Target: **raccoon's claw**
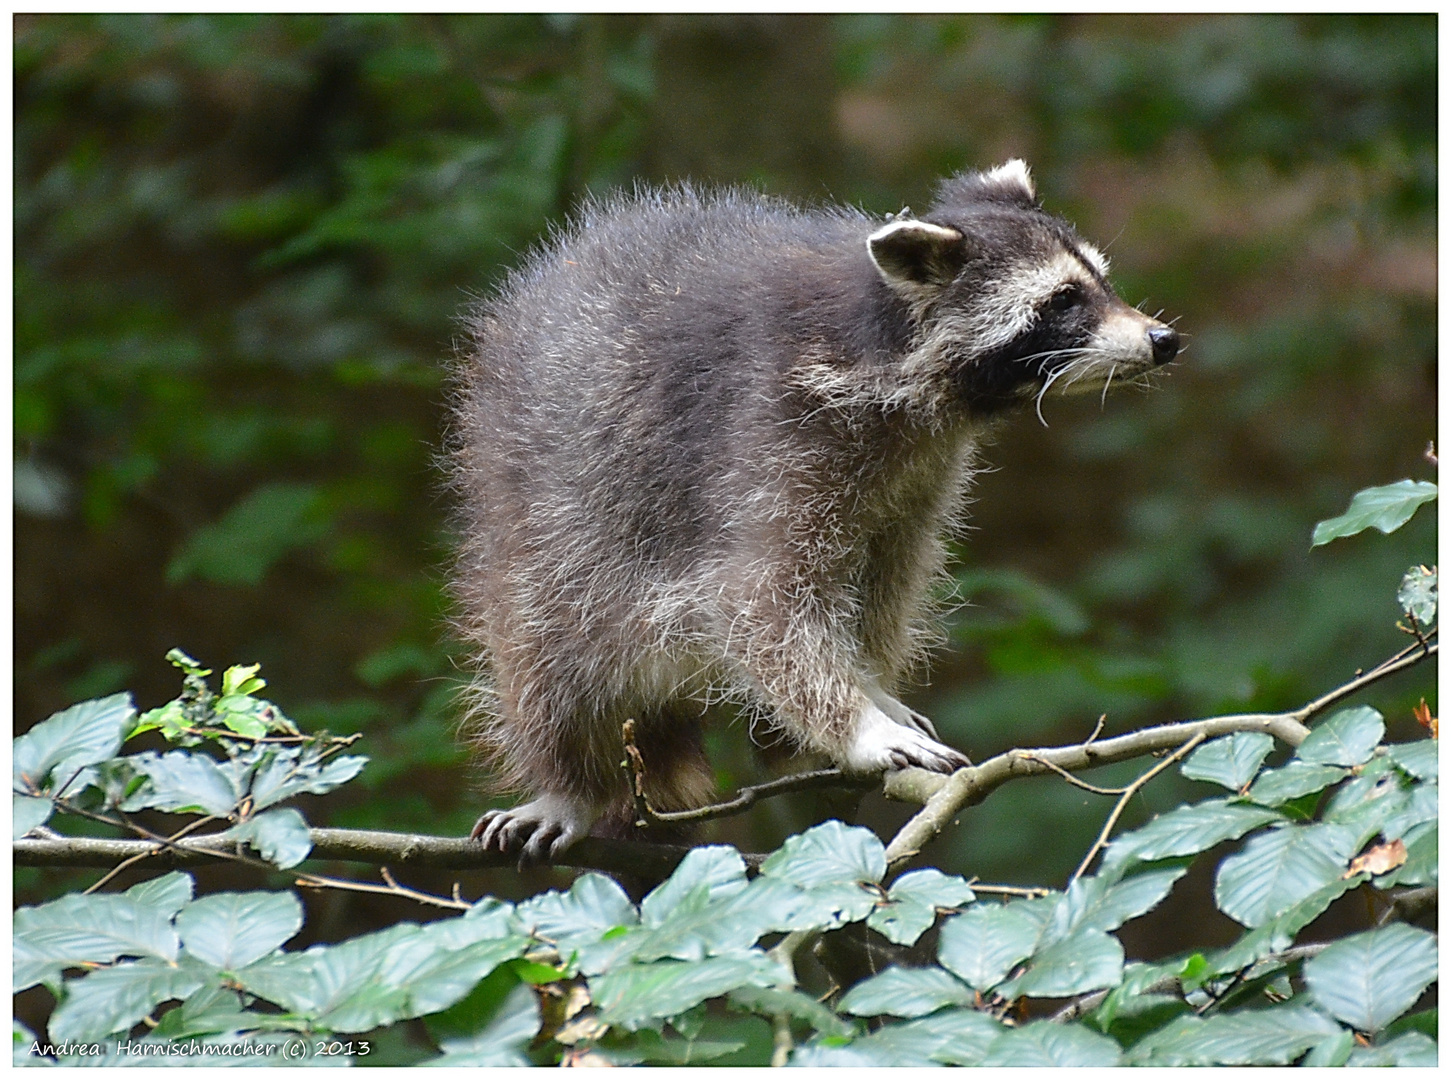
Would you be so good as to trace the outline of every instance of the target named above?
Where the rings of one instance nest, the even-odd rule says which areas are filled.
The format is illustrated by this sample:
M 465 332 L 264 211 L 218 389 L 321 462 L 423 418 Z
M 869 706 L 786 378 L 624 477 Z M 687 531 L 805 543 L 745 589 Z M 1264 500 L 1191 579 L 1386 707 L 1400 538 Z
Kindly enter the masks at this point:
M 908 726 L 897 721 L 875 705 L 868 705 L 860 712 L 853 740 L 846 753 L 844 764 L 851 771 L 867 773 L 912 767 L 917 767 L 937 772 L 950 772 L 972 764 L 966 756 L 920 731 L 916 726 Z
M 933 741 L 940 741 L 934 726 L 929 718 L 906 705 L 872 682 L 867 685 L 867 694 L 873 703 L 895 723 L 918 731 Z
M 481 816 L 471 831 L 471 838 L 479 840 L 484 849 L 504 853 L 519 850 L 521 868 L 556 859 L 576 841 L 586 835 L 598 815 L 577 801 L 566 796 L 545 795 L 515 808 L 490 810 Z

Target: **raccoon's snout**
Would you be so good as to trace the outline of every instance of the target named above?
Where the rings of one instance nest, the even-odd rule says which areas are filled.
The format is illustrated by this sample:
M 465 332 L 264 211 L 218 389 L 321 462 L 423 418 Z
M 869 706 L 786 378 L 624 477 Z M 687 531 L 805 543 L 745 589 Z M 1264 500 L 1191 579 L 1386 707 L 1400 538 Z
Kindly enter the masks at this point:
M 1172 361 L 1180 350 L 1180 334 L 1170 326 L 1156 326 L 1149 329 L 1147 333 L 1151 346 L 1154 362 L 1157 366 Z

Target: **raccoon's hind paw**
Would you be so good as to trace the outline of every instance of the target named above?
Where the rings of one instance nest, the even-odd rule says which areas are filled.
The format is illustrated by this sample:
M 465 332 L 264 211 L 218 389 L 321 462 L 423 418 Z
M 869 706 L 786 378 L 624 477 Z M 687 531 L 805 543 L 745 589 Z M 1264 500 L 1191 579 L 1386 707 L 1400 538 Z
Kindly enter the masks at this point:
M 875 705 L 866 705 L 859 715 L 853 739 L 847 750 L 843 764 L 850 771 L 869 773 L 912 767 L 918 767 L 937 772 L 950 772 L 972 764 L 966 756 L 928 736 L 916 728 L 899 723 Z
M 481 816 L 471 831 L 471 838 L 480 841 L 483 848 L 503 853 L 518 850 L 522 867 L 556 859 L 575 842 L 587 834 L 599 815 L 581 801 L 568 796 L 549 794 L 514 808 L 491 810 Z

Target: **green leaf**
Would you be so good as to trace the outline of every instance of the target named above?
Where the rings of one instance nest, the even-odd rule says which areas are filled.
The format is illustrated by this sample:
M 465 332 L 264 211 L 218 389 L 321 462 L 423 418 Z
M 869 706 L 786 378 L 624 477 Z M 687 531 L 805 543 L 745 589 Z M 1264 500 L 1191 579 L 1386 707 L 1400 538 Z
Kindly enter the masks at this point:
M 1302 761 L 1292 760 L 1282 767 L 1262 772 L 1247 792 L 1247 797 L 1254 802 L 1268 806 L 1279 806 L 1305 795 L 1320 791 L 1348 775 L 1348 770 L 1341 767 L 1306 763 Z
M 1299 1004 L 1257 1010 L 1243 1009 L 1208 1017 L 1182 1016 L 1167 1027 L 1140 1040 L 1127 1055 L 1129 1064 L 1155 1066 L 1284 1065 L 1292 1062 L 1312 1046 L 1339 1035 L 1340 1027 L 1323 1014 Z
M 972 1006 L 975 991 L 939 967 L 915 968 L 893 966 L 880 973 L 858 983 L 843 997 L 838 1006 L 841 1011 L 862 1016 L 890 1015 L 907 1018 L 923 1016 L 949 1005 Z
M 606 932 L 617 927 L 637 925 L 639 919 L 636 909 L 623 890 L 615 881 L 601 874 L 589 873 L 580 876 L 565 895 L 553 890 L 520 903 L 515 910 L 520 925 L 527 933 L 557 943 L 562 956 L 581 945 L 597 942 Z
M 125 895 L 139 905 L 171 919 L 191 900 L 194 893 L 194 882 L 190 874 L 179 871 L 172 871 L 160 877 L 139 883 L 126 890 Z
M 176 917 L 175 925 L 182 944 L 190 955 L 225 972 L 234 972 L 273 952 L 298 932 L 303 922 L 302 906 L 292 892 L 224 892 L 206 896 L 187 905 Z
M 1115 840 L 1108 850 L 1105 864 L 1119 865 L 1128 858 L 1149 861 L 1196 854 L 1270 823 L 1284 820 L 1282 815 L 1273 810 L 1223 798 L 1217 798 L 1182 807 L 1156 817 L 1146 825 Z
M 1401 527 L 1421 505 L 1437 498 L 1437 486 L 1432 483 L 1406 479 L 1393 484 L 1365 489 L 1356 494 L 1346 512 L 1337 517 L 1321 521 L 1315 526 L 1312 539 L 1312 547 L 1322 545 L 1334 539 L 1351 536 L 1373 526 L 1386 535 Z
M 364 756 L 343 756 L 324 762 L 316 749 L 288 748 L 277 752 L 258 769 L 251 783 L 249 791 L 256 809 L 262 809 L 299 794 L 325 794 L 354 778 L 369 760 Z
M 187 997 L 203 984 L 202 972 L 188 965 L 178 966 L 154 959 L 147 959 L 132 963 L 124 963 L 92 971 L 81 978 L 67 981 L 65 995 L 49 1019 L 47 1028 L 52 1040 L 87 1042 L 130 1029 L 162 1002 Z
M 1204 974 L 1210 977 L 1244 970 L 1270 954 L 1287 948 L 1302 929 L 1321 915 L 1337 898 L 1364 881 L 1362 874 L 1351 878 L 1339 878 L 1319 888 L 1268 922 L 1244 935 L 1240 940 L 1222 950 L 1211 953 L 1207 959 Z
M 1295 756 L 1298 760 L 1311 764 L 1351 767 L 1360 765 L 1367 761 L 1384 736 L 1385 728 L 1383 717 L 1377 710 L 1368 706 L 1359 706 L 1339 711 L 1315 727 L 1297 749 Z
M 71 778 L 83 769 L 115 757 L 135 715 L 130 693 L 119 694 L 74 705 L 37 724 L 13 742 L 13 773 L 15 790 L 23 792 L 45 790 L 50 780 L 67 785 L 67 790 L 52 792 L 57 795 L 70 794 L 79 788 Z
M 645 897 L 640 906 L 640 924 L 649 927 L 658 927 L 671 920 L 681 906 L 687 904 L 696 909 L 708 907 L 712 900 L 737 893 L 747 887 L 745 862 L 735 848 L 724 846 L 709 846 L 691 849 L 668 879 Z
M 133 897 L 117 894 L 72 894 L 43 905 L 21 908 L 14 913 L 13 932 L 16 939 L 23 940 L 37 954 L 69 968 L 110 962 L 126 956 L 174 961 L 180 945 L 167 913 L 141 905 Z
M 935 922 L 938 908 L 954 908 L 972 902 L 976 896 L 961 877 L 946 875 L 935 869 L 928 868 L 905 873 L 895 881 L 888 893 L 888 902 L 873 909 L 867 920 L 869 926 L 896 944 L 911 945 Z
M 1256 732 L 1241 732 L 1215 739 L 1196 749 L 1180 766 L 1181 774 L 1189 779 L 1213 782 L 1236 792 L 1241 791 L 1257 773 L 1264 760 L 1273 749 L 1274 741 L 1270 735 Z
M 984 1067 L 1113 1067 L 1120 1063 L 1122 1052 L 1116 1042 L 1079 1024 L 1057 1024 L 1047 1020 L 1004 1031 L 991 1043 L 979 1064 Z
M 943 921 L 939 935 L 938 958 L 941 965 L 978 990 L 986 991 L 1001 982 L 1017 963 L 1028 957 L 1037 945 L 1044 924 L 1040 914 L 1022 901 L 1003 905 L 977 905 L 962 914 L 949 917 Z
M 1425 739 L 1408 743 L 1392 744 L 1387 747 L 1388 756 L 1405 772 L 1419 779 L 1433 781 L 1438 780 L 1438 739 Z
M 267 861 L 283 869 L 297 865 L 307 858 L 312 848 L 310 830 L 305 820 L 297 810 L 287 807 L 266 811 L 225 831 L 222 835 L 240 842 L 249 844 Z
M 1411 926 L 1395 923 L 1339 940 L 1304 963 L 1304 978 L 1320 1007 L 1358 1031 L 1376 1033 L 1412 1007 L 1428 985 L 1437 978 L 1437 942 L 1434 934 Z
M 1423 1067 L 1433 1068 L 1438 1065 L 1438 1043 L 1422 1032 L 1409 1032 L 1379 1046 L 1369 1047 L 1357 1047 L 1353 1049 L 1346 1063 L 1351 1067 L 1396 1066 Z
M 233 771 L 225 769 L 206 755 L 176 749 L 160 756 L 150 751 L 127 758 L 135 769 L 146 777 L 146 782 L 124 801 L 123 808 L 129 811 L 148 808 L 172 811 L 198 811 L 214 816 L 228 816 L 243 798 Z
M 1087 927 L 1031 954 L 1026 971 L 997 988 L 997 992 L 1009 999 L 1020 997 L 1066 997 L 1085 992 L 1117 986 L 1122 979 L 1124 951 L 1120 942 L 1108 933 Z
M 442 1040 L 440 1044 L 443 1056 L 422 1063 L 432 1066 L 489 1067 L 527 1067 L 531 1063 L 525 1055 L 526 1048 L 539 1030 L 541 1022 L 538 1000 L 528 985 L 519 984 L 505 997 L 488 1023 L 472 1036 Z
M 1328 1036 L 1314 1045 L 1300 1063 L 1300 1067 L 1339 1067 L 1346 1064 L 1356 1044 L 1353 1032 L 1347 1029 L 1341 1029 L 1338 1034 Z
M 681 1038 L 644 1028 L 617 1044 L 613 1044 L 600 1051 L 616 1065 L 631 1064 L 653 1064 L 683 1066 L 698 1065 L 739 1051 L 748 1045 L 744 1040 L 732 1039 Z
M 408 1011 L 407 990 L 384 982 L 378 976 L 391 947 L 403 941 L 411 945 L 418 940 L 419 927 L 402 922 L 378 933 L 368 934 L 334 945 L 317 945 L 303 952 L 268 955 L 235 974 L 235 980 L 242 988 L 312 1022 L 316 1026 L 339 1032 L 363 1031 L 402 1019 Z
M 1240 852 L 1225 859 L 1218 869 L 1215 886 L 1215 901 L 1223 912 L 1249 928 L 1263 925 L 1322 887 L 1339 879 L 1355 849 L 1357 834 L 1352 828 L 1331 823 L 1309 826 L 1285 826 L 1252 838 Z
M 733 1007 L 769 1016 L 785 1015 L 808 1023 L 816 1030 L 828 1035 L 845 1036 L 853 1034 L 856 1029 L 814 998 L 798 990 L 775 987 L 742 986 L 731 990 L 728 996 Z
M 1402 610 L 1415 619 L 1416 623 L 1425 630 L 1434 626 L 1437 614 L 1438 594 L 1438 569 L 1415 566 L 1410 569 L 1403 578 L 1397 593 L 1397 598 Z
M 13 795 L 12 839 L 19 839 L 34 829 L 46 823 L 50 818 L 54 808 L 53 802 L 48 798 L 17 794 Z
M 761 875 L 785 880 L 805 888 L 836 884 L 879 883 L 886 872 L 884 849 L 876 835 L 866 828 L 845 826 L 840 821 L 830 820 L 799 835 L 791 837 L 762 864 Z
M 602 1020 L 611 1025 L 633 1030 L 653 1020 L 675 1016 L 708 999 L 720 996 L 740 986 L 788 986 L 792 983 L 791 973 L 762 953 L 753 952 L 732 956 L 711 957 L 695 962 L 664 960 L 653 963 L 626 965 L 589 980 L 590 991 Z
M 989 1046 L 1006 1029 L 986 1014 L 969 1009 L 952 1008 L 942 1010 L 921 1018 L 885 1026 L 852 1044 L 853 1048 L 888 1066 L 927 1066 L 939 1064 L 969 1066 L 979 1063 Z
M 223 675 L 222 686 L 222 698 L 233 695 L 249 695 L 254 694 L 266 686 L 266 681 L 256 676 L 262 665 L 254 664 L 251 665 L 238 665 L 227 668 Z
M 1157 906 L 1168 894 L 1174 883 L 1188 871 L 1186 865 L 1151 870 L 1120 881 L 1102 876 L 1077 879 L 1059 900 L 1045 929 L 1044 941 L 1055 941 L 1084 928 L 1110 932 Z

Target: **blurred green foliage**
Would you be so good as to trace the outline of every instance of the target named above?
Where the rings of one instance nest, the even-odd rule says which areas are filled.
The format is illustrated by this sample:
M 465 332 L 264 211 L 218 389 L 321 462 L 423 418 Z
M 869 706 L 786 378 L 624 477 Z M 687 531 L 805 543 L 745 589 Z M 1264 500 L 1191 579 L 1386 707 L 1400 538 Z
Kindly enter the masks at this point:
M 303 723 L 367 730 L 371 766 L 332 823 L 464 831 L 480 807 L 452 731 L 464 663 L 446 636 L 447 507 L 435 465 L 456 313 L 587 192 L 644 181 L 750 182 L 796 198 L 851 200 L 881 212 L 924 203 L 943 172 L 1025 156 L 1049 205 L 1110 249 L 1121 294 L 1178 318 L 1190 348 L 1156 392 L 1059 403 L 1004 430 L 977 491 L 951 642 L 915 703 L 977 758 L 1013 745 L 1083 737 L 1106 712 L 1108 729 L 1214 711 L 1290 707 L 1398 648 L 1396 586 L 1408 564 L 1433 561 L 1435 518 L 1423 513 L 1403 530 L 1310 551 L 1311 528 L 1367 485 L 1434 477 L 1419 455 L 1436 426 L 1436 25 L 1434 16 L 17 16 L 15 42 L 15 438 L 16 708 L 22 727 L 77 699 L 130 687 L 145 708 L 170 696 L 172 645 L 226 664 L 263 662 L 275 693 Z M 1065 876 L 1106 812 L 1081 791 L 1044 780 L 990 799 L 956 839 L 982 876 L 1039 881 Z M 1420 671 L 1375 695 L 1399 739 L 1430 674 Z M 780 840 L 779 823 L 764 816 L 749 833 L 723 837 L 760 850 Z M 1173 804 L 1178 793 L 1155 786 L 1140 814 Z

